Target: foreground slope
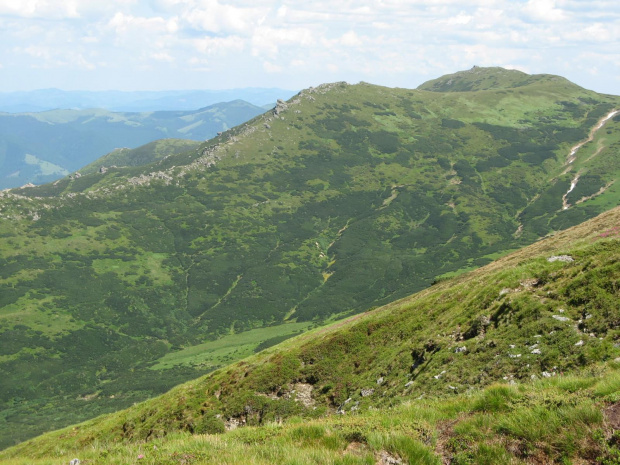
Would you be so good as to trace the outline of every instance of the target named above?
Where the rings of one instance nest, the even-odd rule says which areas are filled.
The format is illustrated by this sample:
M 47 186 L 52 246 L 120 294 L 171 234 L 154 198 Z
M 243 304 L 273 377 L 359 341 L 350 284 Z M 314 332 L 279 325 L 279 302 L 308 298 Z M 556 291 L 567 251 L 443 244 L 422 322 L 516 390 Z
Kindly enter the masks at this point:
M 384 307 L 298 337 L 126 410 L 37 438 L 5 452 L 0 457 L 22 463 L 80 456 L 121 464 L 143 453 L 146 463 L 209 463 L 332 463 L 404 463 L 379 460 L 402 460 L 406 463 L 554 463 L 613 463 L 620 456 L 617 439 L 620 428 L 620 287 L 620 207 L 507 256 L 480 269 L 440 283 L 427 290 Z M 194 433 L 220 433 L 243 426 L 261 426 L 228 433 L 223 437 L 190 436 Z M 279 422 L 293 416 L 297 419 L 282 426 Z
M 530 77 L 527 85 L 512 86 L 501 72 L 496 87 L 464 92 L 442 92 L 335 83 L 309 89 L 246 124 L 228 131 L 190 152 L 174 155 L 146 166 L 115 168 L 39 187 L 0 193 L 0 387 L 2 444 L 7 445 L 41 432 L 129 405 L 326 321 L 367 310 L 413 293 L 450 274 L 474 268 L 549 233 L 582 221 L 619 204 L 620 138 L 619 98 L 589 92 L 560 78 Z M 482 69 L 490 77 L 498 70 Z

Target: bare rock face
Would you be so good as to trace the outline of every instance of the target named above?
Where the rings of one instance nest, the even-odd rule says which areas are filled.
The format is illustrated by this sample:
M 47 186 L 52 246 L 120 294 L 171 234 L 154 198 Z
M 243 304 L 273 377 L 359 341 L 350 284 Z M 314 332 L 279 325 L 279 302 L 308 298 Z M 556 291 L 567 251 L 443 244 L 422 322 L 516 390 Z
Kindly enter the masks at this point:
M 276 105 L 276 106 L 273 111 L 273 112 L 275 116 L 279 116 L 281 112 L 282 112 L 288 109 L 288 106 L 286 102 L 280 99 L 278 99 Z
M 242 426 L 245 422 L 242 420 L 235 418 L 229 418 L 225 423 L 225 427 L 226 431 L 230 431 Z
M 574 260 L 571 256 L 567 255 L 560 255 L 558 256 L 552 256 L 547 259 L 548 262 L 553 262 L 557 261 L 564 262 L 573 262 Z
M 312 394 L 313 386 L 309 384 L 305 383 L 296 383 L 294 386 L 295 400 L 305 406 L 303 407 L 309 408 L 313 407 L 315 403 L 314 399 L 312 398 Z
M 384 450 L 377 453 L 376 460 L 376 464 L 381 465 L 399 465 L 404 462 L 399 458 Z

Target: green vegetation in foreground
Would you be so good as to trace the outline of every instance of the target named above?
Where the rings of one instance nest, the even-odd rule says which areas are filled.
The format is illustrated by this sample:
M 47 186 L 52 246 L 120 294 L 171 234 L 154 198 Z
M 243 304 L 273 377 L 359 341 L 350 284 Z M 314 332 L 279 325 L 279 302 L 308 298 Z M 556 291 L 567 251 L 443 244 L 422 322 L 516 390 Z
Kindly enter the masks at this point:
M 375 463 L 383 457 L 414 464 L 533 463 L 616 463 L 620 457 L 620 312 L 618 306 L 620 299 L 620 206 L 592 220 L 523 249 L 475 271 L 437 284 L 432 288 L 369 313 L 314 330 L 129 409 L 30 440 L 0 454 L 1 463 L 45 463 L 74 456 L 109 463 L 128 463 L 142 455 L 146 463 L 270 463 Z
M 612 363 L 606 368 L 594 367 L 590 373 L 566 376 L 517 385 L 495 384 L 482 390 L 456 396 L 449 399 L 413 400 L 395 407 L 342 416 L 312 419 L 291 418 L 283 422 L 273 421 L 259 427 L 246 427 L 220 435 L 178 432 L 146 442 L 117 442 L 99 438 L 84 447 L 65 439 L 57 443 L 57 433 L 41 437 L 34 448 L 29 444 L 0 453 L 0 465 L 55 465 L 79 457 L 84 464 L 95 463 L 117 464 L 140 463 L 157 465 L 178 464 L 296 464 L 372 465 L 378 463 L 397 463 L 421 465 L 514 464 L 547 463 L 616 464 L 620 458 L 619 438 L 620 414 L 620 364 Z M 69 439 L 74 432 L 66 429 L 62 436 Z
M 586 140 L 599 121 L 620 103 L 620 97 L 600 95 L 553 76 L 528 76 L 508 70 L 476 69 L 451 78 L 453 83 L 483 80 L 480 90 L 448 92 L 386 88 L 367 84 L 328 84 L 304 91 L 274 109 L 191 150 L 140 166 L 128 166 L 61 180 L 49 185 L 0 192 L 0 447 L 161 394 L 178 383 L 201 376 L 219 362 L 223 366 L 266 344 L 257 337 L 252 348 L 218 350 L 210 360 L 193 357 L 192 347 L 249 331 L 286 325 L 273 338 L 289 335 L 288 323 L 316 325 L 388 304 L 431 285 L 438 277 L 488 264 L 493 258 L 592 217 L 618 204 L 620 197 L 620 117 L 613 118 L 578 151 L 572 164 L 565 163 L 571 147 Z M 481 325 L 462 316 L 461 329 L 453 326 L 451 308 L 439 301 L 409 312 L 414 319 L 401 328 L 395 320 L 394 334 L 418 334 L 417 326 L 431 324 L 414 347 L 403 346 L 389 356 L 394 369 L 430 388 L 442 364 L 461 355 L 434 355 L 425 373 L 409 373 L 413 349 L 431 354 L 424 344 L 450 326 L 456 334 Z M 309 352 L 298 365 L 285 358 L 283 372 L 297 373 L 300 379 L 324 379 L 326 409 L 364 386 L 329 380 L 322 371 L 333 372 L 329 357 L 317 364 Z M 505 366 L 496 367 L 491 347 L 475 352 L 487 370 L 474 374 L 463 366 L 458 388 L 495 379 Z M 555 325 L 547 307 L 530 315 L 528 310 L 539 297 L 515 291 L 516 307 L 506 307 L 502 318 L 518 313 L 525 321 L 539 314 Z M 544 354 L 536 369 L 514 368 L 515 377 L 553 370 L 555 354 Z M 326 343 L 338 358 L 343 350 L 357 351 L 364 336 L 354 333 L 346 344 Z M 489 285 L 483 296 L 490 305 L 508 305 L 512 293 L 495 302 L 501 289 Z M 374 359 L 363 346 L 359 361 L 347 354 L 348 365 L 360 370 Z M 506 275 L 504 287 L 520 290 L 519 280 Z M 534 345 L 533 334 L 522 333 L 518 340 Z M 235 407 L 216 404 L 212 407 L 236 414 Z M 566 194 L 577 173 L 581 176 L 574 190 Z M 467 311 L 459 297 L 449 301 Z

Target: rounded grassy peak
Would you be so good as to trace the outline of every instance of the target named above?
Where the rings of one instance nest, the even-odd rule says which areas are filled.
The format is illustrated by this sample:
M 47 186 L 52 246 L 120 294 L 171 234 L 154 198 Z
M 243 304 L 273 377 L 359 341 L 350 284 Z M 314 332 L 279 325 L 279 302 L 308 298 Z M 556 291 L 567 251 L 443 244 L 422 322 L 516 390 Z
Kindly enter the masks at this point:
M 468 70 L 446 75 L 436 79 L 428 81 L 419 86 L 418 89 L 435 92 L 461 92 L 487 90 L 495 90 L 515 88 L 537 83 L 556 81 L 566 84 L 570 82 L 561 77 L 547 74 L 532 75 L 516 70 L 512 70 L 499 67 L 484 67 L 474 66 Z

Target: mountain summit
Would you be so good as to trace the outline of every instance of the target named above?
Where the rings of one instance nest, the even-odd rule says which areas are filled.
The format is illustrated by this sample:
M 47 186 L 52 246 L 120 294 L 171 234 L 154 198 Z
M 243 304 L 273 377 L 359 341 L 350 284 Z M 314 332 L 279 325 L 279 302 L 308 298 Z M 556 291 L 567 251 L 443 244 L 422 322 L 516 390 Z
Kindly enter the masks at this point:
M 461 92 L 487 90 L 499 90 L 512 89 L 542 82 L 549 82 L 556 86 L 576 86 L 563 77 L 546 74 L 534 75 L 530 75 L 520 71 L 507 69 L 499 67 L 485 67 L 473 66 L 471 69 L 443 76 L 433 80 L 428 81 L 419 86 L 417 90 L 423 90 L 435 92 Z

